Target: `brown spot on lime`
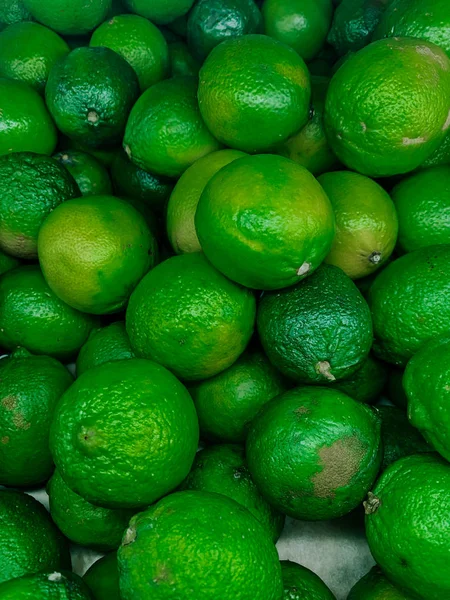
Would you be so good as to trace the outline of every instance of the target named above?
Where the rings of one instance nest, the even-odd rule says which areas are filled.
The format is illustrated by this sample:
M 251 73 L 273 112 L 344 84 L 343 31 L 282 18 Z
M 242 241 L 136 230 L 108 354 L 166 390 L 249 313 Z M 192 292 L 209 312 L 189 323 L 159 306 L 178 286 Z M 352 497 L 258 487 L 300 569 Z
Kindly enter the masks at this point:
M 329 381 L 335 381 L 336 378 L 334 376 L 331 372 L 331 366 L 329 362 L 327 361 L 320 361 L 316 363 L 315 367 L 315 371 L 318 375 L 322 375 L 323 377 Z
M 377 251 L 375 251 L 371 253 L 368 258 L 369 262 L 375 265 L 379 263 L 381 260 L 382 256 L 381 252 Z
M 136 528 L 134 526 L 130 526 L 126 531 L 122 541 L 122 546 L 125 546 L 131 544 L 136 540 L 137 534 Z
M 8 395 L 1 400 L 1 405 L 7 410 L 11 411 L 15 409 L 17 405 L 17 397 L 12 395 Z
M 10 443 L 9 442 L 10 438 L 8 437 L 10 436 L 3 436 L 1 439 L 1 443 L 4 444 Z
M 368 495 L 367 500 L 363 502 L 363 505 L 365 512 L 366 515 L 370 515 L 375 513 L 377 511 L 381 504 L 381 500 L 377 497 L 371 492 L 369 492 Z
M 301 406 L 294 410 L 294 413 L 299 415 L 303 415 L 307 414 L 311 412 L 309 408 L 304 406 Z
M 170 584 L 173 584 L 173 577 L 171 572 L 166 563 L 155 564 L 155 574 L 153 580 L 154 584 L 158 584 L 162 582 Z
M 355 436 L 351 436 L 339 439 L 329 446 L 322 447 L 319 452 L 321 470 L 315 474 L 312 480 L 314 488 L 314 496 L 321 498 L 334 498 L 336 489 L 347 486 L 358 471 L 366 451 L 365 445 Z
M 27 430 L 31 427 L 31 423 L 27 422 L 24 417 L 23 415 L 20 411 L 16 411 L 13 413 L 12 420 L 13 424 L 19 429 Z

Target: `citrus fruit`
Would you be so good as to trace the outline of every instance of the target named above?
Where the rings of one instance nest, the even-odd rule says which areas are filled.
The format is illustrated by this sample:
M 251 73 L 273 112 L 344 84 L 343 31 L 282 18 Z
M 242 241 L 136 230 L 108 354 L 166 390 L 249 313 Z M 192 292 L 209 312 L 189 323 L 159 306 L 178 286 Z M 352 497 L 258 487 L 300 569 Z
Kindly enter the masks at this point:
M 2 133 L 0 141 L 0 155 L 16 152 L 26 151 L 49 155 L 54 151 L 57 141 L 56 129 L 45 104 L 38 92 L 23 82 L 0 78 L 0 105 L 2 109 L 0 116 L 0 129 Z
M 92 331 L 87 341 L 80 350 L 76 364 L 78 376 L 90 369 L 108 362 L 133 358 L 134 356 L 126 330 L 124 322 L 118 321 L 98 330 Z
M 0 156 L 0 247 L 10 254 L 21 258 L 30 259 L 37 258 L 37 242 L 40 229 L 47 216 L 62 202 L 80 196 L 80 191 L 75 181 L 65 168 L 49 157 L 28 152 L 19 152 Z
M 145 511 L 132 518 L 118 553 L 120 580 L 120 589 L 123 600 L 135 600 L 148 598 L 149 581 L 153 582 L 151 593 L 155 600 L 164 600 L 172 596 L 180 600 L 209 600 L 214 597 L 228 600 L 280 600 L 282 592 L 281 571 L 276 550 L 267 531 L 246 508 L 231 499 L 219 494 L 196 491 L 186 491 L 170 495 Z M 182 554 L 172 551 L 181 544 L 183 548 Z
M 103 165 L 109 168 L 112 164 L 120 148 L 115 147 L 99 149 L 95 149 L 74 140 L 62 134 L 59 136 L 59 145 L 61 150 L 72 149 L 79 150 L 93 156 Z
M 288 561 L 281 561 L 282 576 L 284 588 L 283 600 L 303 600 L 306 598 L 313 600 L 335 600 L 335 597 L 322 580 L 314 573 L 310 570 L 296 563 Z
M 182 77 L 159 82 L 144 92 L 132 109 L 127 123 L 124 140 L 124 148 L 132 162 L 144 170 L 171 177 L 178 177 L 197 159 L 219 148 L 219 144 L 206 127 L 200 115 L 197 98 L 197 80 L 190 77 Z M 166 125 L 170 121 L 170 128 Z
M 36 20 L 57 32 L 66 35 L 78 35 L 87 33 L 91 31 L 100 23 L 105 19 L 111 7 L 111 0 L 96 0 L 93 2 L 90 0 L 70 0 L 69 3 L 64 0 L 23 0 L 25 6 Z
M 393 585 L 386 577 L 378 566 L 375 566 L 362 578 L 355 584 L 351 590 L 347 600 L 412 600 L 411 596 Z
M 165 368 L 151 361 L 140 359 L 129 359 L 101 365 L 82 374 L 62 397 L 56 409 L 51 431 L 50 444 L 55 463 L 62 476 L 71 489 L 92 503 L 109 508 L 133 508 L 147 506 L 176 487 L 188 474 L 197 449 L 198 435 L 198 423 L 193 402 L 184 386 Z
M 123 57 L 135 69 L 142 92 L 146 89 L 169 75 L 169 52 L 167 43 L 158 28 L 146 19 L 137 15 L 127 15 L 122 14 L 102 23 L 93 33 L 90 43 L 90 47 L 107 47 L 113 50 Z
M 450 545 L 450 526 L 448 518 L 450 507 L 450 471 L 448 463 L 433 453 L 411 455 L 401 459 L 393 464 L 382 474 L 365 504 L 366 516 L 366 533 L 371 553 L 389 579 L 396 585 L 419 597 L 429 600 L 441 600 L 450 594 L 450 581 L 447 568 Z
M 101 558 L 94 563 L 85 574 L 83 578 L 85 582 L 93 593 L 95 600 L 121 600 L 119 588 L 119 577 L 116 552 L 112 552 Z
M 171 370 L 179 377 L 186 380 L 204 379 L 219 373 L 233 364 L 244 350 L 253 332 L 255 316 L 255 299 L 252 293 L 230 281 L 212 267 L 202 253 L 193 253 L 170 258 L 157 266 L 142 281 L 131 296 L 126 315 L 126 326 L 132 348 L 136 355 L 154 360 Z
M 249 470 L 261 493 L 276 508 L 294 518 L 309 520 L 324 520 L 338 517 L 348 513 L 359 505 L 376 478 L 382 458 L 379 420 L 371 408 L 355 401 L 341 392 L 327 388 L 310 386 L 296 388 L 275 398 L 264 406 L 252 423 L 246 443 L 246 451 Z
M 116 155 L 111 166 L 111 176 L 116 193 L 122 195 L 141 200 L 157 211 L 162 211 L 165 207 L 169 196 L 173 187 L 173 182 L 163 177 L 152 174 L 140 168 L 129 160 L 125 152 L 121 149 Z
M 326 93 L 329 85 L 329 78 L 317 76 L 311 76 L 312 92 L 312 99 L 311 97 L 312 108 L 309 115 L 309 119 L 305 126 L 288 139 L 274 147 L 275 152 L 292 160 L 310 171 L 314 176 L 330 170 L 339 164 L 326 139 L 323 123 L 323 116 Z
M 37 23 L 31 22 L 21 22 L 9 26 L 0 33 L 0 77 L 22 81 L 34 87 L 39 93 L 43 94 L 50 70 L 56 62 L 70 52 L 66 42 L 54 32 Z
M 25 265 L 9 271 L 0 277 L 0 347 L 10 350 L 20 347 L 24 347 L 34 354 L 48 355 L 61 359 L 71 359 L 85 342 L 96 321 L 92 316 L 76 311 L 61 300 L 51 291 L 37 265 Z
M 391 193 L 398 215 L 399 227 L 398 250 L 404 253 L 410 252 L 430 245 L 450 243 L 450 165 L 434 167 L 417 172 L 404 179 L 393 188 Z
M 195 214 L 200 197 L 207 183 L 221 168 L 239 158 L 245 157 L 244 153 L 234 150 L 226 149 L 211 153 L 199 159 L 188 168 L 179 179 L 170 197 L 167 209 L 167 231 L 170 243 L 177 254 L 192 252 L 197 252 L 201 250 L 194 223 Z
M 378 400 L 383 390 L 387 380 L 387 369 L 385 363 L 373 357 L 370 353 L 360 368 L 349 377 L 335 382 L 329 382 L 329 386 L 342 392 L 359 402 L 368 403 L 372 403 Z
M 193 54 L 198 60 L 203 61 L 215 46 L 232 37 L 261 32 L 262 28 L 262 16 L 254 0 L 198 0 L 194 5 L 187 18 L 187 39 L 188 45 Z
M 329 198 L 335 214 L 336 232 L 331 251 L 325 259 L 327 263 L 340 267 L 350 278 L 356 279 L 369 275 L 385 263 L 393 251 L 397 240 L 398 224 L 396 209 L 388 193 L 378 184 L 366 176 L 348 171 L 338 171 L 321 175 L 318 180 Z
M 432 448 L 427 443 L 417 429 L 411 426 L 404 411 L 394 406 L 383 406 L 377 407 L 377 413 L 381 418 L 381 436 L 384 454 L 381 468 L 381 472 L 397 460 L 406 456 L 423 452 L 431 452 Z
M 374 40 L 386 37 L 409 37 L 422 39 L 440 46 L 450 58 L 450 8 L 447 0 L 391 0 L 388 5 L 373 35 Z
M 186 14 L 192 6 L 194 0 L 124 0 L 124 4 L 131 12 L 136 13 L 158 24 L 163 24 L 170 23 Z
M 45 92 L 48 108 L 59 130 L 67 136 L 94 148 L 114 145 L 121 141 L 129 113 L 139 94 L 139 87 L 136 74 L 128 62 L 110 48 L 101 48 L 82 47 L 74 50 L 66 57 L 59 61 L 50 72 Z
M 256 155 L 236 160 L 219 171 L 207 184 L 200 198 L 195 217 L 195 224 L 199 242 L 208 260 L 229 278 L 248 287 L 267 290 L 284 288 L 297 282 L 309 275 L 318 267 L 330 250 L 334 235 L 334 217 L 329 200 L 322 188 L 306 169 L 283 157 L 272 155 Z
M 29 495 L 16 491 L 0 489 L 0 583 L 18 577 L 46 570 L 70 567 L 70 558 L 67 543 L 52 521 L 44 506 Z
M 403 386 L 403 380 L 404 370 L 395 367 L 391 367 L 389 371 L 388 379 L 386 389 L 386 395 L 391 402 L 396 406 L 402 409 L 405 411 L 407 407 L 407 400 L 406 393 Z
M 170 72 L 172 77 L 194 76 L 198 76 L 200 68 L 200 62 L 192 56 L 186 44 L 180 40 L 176 40 L 168 43 L 170 66 Z
M 47 572 L 34 574 L 16 578 L 0 584 L 0 597 L 4 600 L 46 600 L 50 598 L 57 600 L 93 600 L 89 589 L 79 576 L 68 571 L 49 571 Z
M 420 168 L 426 168 L 434 166 L 446 165 L 450 164 L 450 135 L 448 132 L 443 141 L 434 153 L 427 159 L 421 164 Z
M 20 261 L 16 258 L 7 254 L 0 250 L 0 275 L 20 265 Z
M 73 379 L 68 370 L 55 359 L 45 356 L 34 356 L 24 349 L 18 349 L 7 358 L 0 359 L 0 485 L 17 486 L 33 486 L 49 479 L 53 469 L 53 463 L 48 446 L 50 426 L 55 406 L 61 395 L 71 384 Z
M 350 57 L 338 70 L 330 82 L 325 107 L 325 126 L 329 143 L 338 157 L 346 166 L 363 174 L 375 177 L 401 174 L 415 169 L 431 155 L 441 144 L 450 125 L 449 105 L 450 101 L 450 60 L 440 48 L 430 43 L 409 38 L 394 38 L 376 41 Z
M 60 530 L 71 542 L 102 551 L 109 551 L 119 547 L 124 532 L 134 512 L 128 509 L 109 509 L 93 505 L 71 490 L 60 475 L 60 471 L 56 470 L 47 485 L 46 490 L 49 496 L 50 513 L 53 520 Z
M 281 375 L 271 364 L 263 353 L 259 351 L 254 352 L 250 351 L 243 354 L 232 366 L 215 376 L 192 385 L 189 389 L 196 406 L 202 437 L 214 441 L 240 443 L 245 441 L 251 422 L 262 406 L 274 397 L 288 389 L 288 384 Z
M 102 314 L 118 311 L 126 305 L 129 296 L 140 279 L 153 265 L 155 260 L 156 242 L 141 214 L 128 203 L 112 196 L 89 196 L 63 203 L 46 219 L 39 233 L 38 250 L 41 267 L 47 282 L 54 292 L 65 302 L 74 308 L 86 312 Z
M 200 71 L 200 80 L 198 92 L 199 105 L 202 116 L 213 135 L 222 143 L 245 152 L 259 152 L 270 149 L 273 145 L 286 139 L 305 125 L 308 119 L 311 91 L 308 71 L 301 57 L 291 48 L 267 36 L 252 34 L 224 41 L 209 54 Z
M 278 539 L 284 526 L 284 515 L 273 509 L 261 495 L 252 479 L 248 470 L 244 449 L 237 445 L 215 445 L 202 450 L 197 453 L 190 473 L 178 490 L 194 490 L 221 494 L 231 498 L 246 507 L 265 528 L 275 543 Z
M 32 16 L 24 6 L 23 0 L 0 0 L 0 31 L 9 25 L 19 22 L 32 20 Z
M 69 149 L 55 154 L 54 158 L 68 170 L 75 180 L 77 184 L 82 196 L 112 194 L 112 184 L 107 170 L 98 160 L 88 153 L 76 150 Z
M 333 12 L 332 0 L 304 0 L 300 3 L 296 0 L 265 0 L 262 6 L 265 33 L 291 47 L 306 61 L 312 60 L 325 44 L 327 34 L 330 28 Z
M 271 362 L 285 375 L 297 381 L 305 383 L 324 383 L 338 381 L 347 378 L 358 370 L 366 359 L 372 344 L 372 325 L 369 308 L 353 282 L 337 267 L 324 265 L 304 281 L 293 287 L 285 290 L 264 294 L 258 308 L 257 325 L 260 338 L 265 351 Z
M 409 358 L 418 351 L 423 344 L 431 339 L 450 330 L 450 308 L 447 301 L 447 296 L 450 292 L 450 285 L 448 274 L 450 255 L 450 244 L 423 248 L 408 254 L 394 261 L 379 274 L 369 290 L 368 303 L 371 308 L 375 335 L 374 348 L 375 354 L 386 361 L 399 366 L 404 366 Z

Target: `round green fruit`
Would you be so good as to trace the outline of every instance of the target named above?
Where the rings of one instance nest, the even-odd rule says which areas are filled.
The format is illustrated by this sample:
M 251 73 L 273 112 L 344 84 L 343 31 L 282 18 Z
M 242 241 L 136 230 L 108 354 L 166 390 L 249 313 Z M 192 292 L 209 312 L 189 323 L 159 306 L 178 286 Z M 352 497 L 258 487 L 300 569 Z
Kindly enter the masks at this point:
M 362 578 L 355 584 L 351 590 L 347 600 L 412 600 L 411 596 L 393 585 L 387 578 L 379 567 L 375 566 Z
M 335 597 L 322 580 L 312 571 L 296 563 L 288 561 L 281 561 L 281 565 L 284 590 L 283 600 L 305 600 L 306 597 L 310 600 L 335 600 Z
M 122 600 L 120 595 L 119 584 L 119 577 L 117 559 L 117 553 L 113 552 L 96 561 L 88 570 L 83 577 L 85 582 L 93 593 L 95 600 Z
M 65 0 L 23 0 L 25 6 L 36 20 L 57 32 L 66 35 L 79 35 L 88 33 L 106 18 L 111 6 L 111 0 L 80 0 L 71 0 L 68 2 Z
M 93 156 L 85 152 L 69 149 L 55 154 L 53 158 L 66 168 L 75 180 L 82 196 L 101 195 L 107 195 L 112 193 L 112 184 L 106 167 Z
M 76 363 L 77 377 L 88 370 L 105 363 L 123 359 L 134 358 L 134 354 L 126 331 L 124 322 L 118 321 L 98 330 L 92 331 L 87 341 L 80 350 Z
M 68 571 L 50 571 L 46 572 L 16 578 L 0 584 L 0 598 L 3 600 L 47 600 L 50 598 L 53 600 L 93 600 L 89 589 L 83 581 L 75 574 Z
M 140 15 L 159 25 L 164 24 L 171 23 L 180 17 L 182 17 L 188 12 L 192 5 L 194 0 L 124 0 L 125 6 L 132 12 Z

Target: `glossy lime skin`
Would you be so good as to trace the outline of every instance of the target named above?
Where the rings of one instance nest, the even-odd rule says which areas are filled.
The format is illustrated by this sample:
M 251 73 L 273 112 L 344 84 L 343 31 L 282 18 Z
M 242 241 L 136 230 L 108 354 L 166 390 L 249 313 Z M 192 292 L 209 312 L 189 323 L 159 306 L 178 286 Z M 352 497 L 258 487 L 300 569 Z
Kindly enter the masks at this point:
M 31 22 L 20 22 L 8 27 L 0 33 L 0 77 L 22 81 L 36 89 L 40 94 L 44 93 L 46 83 L 50 70 L 57 61 L 69 53 L 70 49 L 66 42 L 54 32 L 37 23 Z
M 16 258 L 7 254 L 0 250 L 0 275 L 20 265 L 20 261 Z
M 450 506 L 450 471 L 448 463 L 435 453 L 413 455 L 401 459 L 393 464 L 381 475 L 365 505 L 366 511 L 366 533 L 370 549 L 375 559 L 389 579 L 396 585 L 411 593 L 413 597 L 425 598 L 429 600 L 441 600 L 450 594 L 450 581 L 447 568 L 450 548 L 450 527 L 448 517 Z
M 410 595 L 396 587 L 389 581 L 378 566 L 375 566 L 363 577 L 355 584 L 351 590 L 347 600 L 412 600 Z
M 170 23 L 186 14 L 192 6 L 194 0 L 124 0 L 124 4 L 131 12 L 136 13 L 159 25 Z
M 309 277 L 292 288 L 264 294 L 259 304 L 257 320 L 258 330 L 263 347 L 271 362 L 285 375 L 299 382 L 319 384 L 342 380 L 348 377 L 360 368 L 367 357 L 372 344 L 372 324 L 369 309 L 366 302 L 353 282 L 339 268 L 329 265 L 323 265 Z M 330 342 L 338 339 L 339 343 Z
M 59 130 L 70 138 L 94 148 L 108 147 L 120 143 L 130 111 L 139 94 L 139 86 L 136 74 L 127 61 L 109 48 L 101 48 L 82 47 L 74 50 L 66 57 L 58 62 L 50 72 L 45 92 L 46 102 Z
M 277 143 L 286 139 L 297 131 L 307 122 L 311 92 L 308 70 L 302 59 L 294 50 L 275 40 L 264 35 L 252 34 L 224 41 L 211 52 L 201 68 L 198 95 L 200 111 L 209 129 L 218 140 L 226 145 L 239 150 L 252 153 L 266 151 Z
M 52 521 L 49 514 L 43 505 L 29 495 L 16 491 L 1 489 L 0 494 L 0 527 L 2 532 L 0 543 L 0 583 L 19 577 L 45 570 L 55 570 L 61 568 L 70 568 L 70 557 L 67 543 Z
M 38 246 L 39 261 L 45 278 L 52 290 L 66 303 L 80 311 L 95 314 L 104 314 L 116 312 L 125 306 L 131 293 L 139 281 L 155 263 L 157 244 L 143 216 L 126 201 L 110 196 L 88 196 L 61 204 L 46 220 L 39 233 Z
M 129 509 L 109 509 L 93 505 L 71 490 L 60 475 L 60 471 L 56 470 L 47 485 L 46 490 L 49 496 L 50 515 L 59 529 L 71 542 L 103 552 L 113 550 L 118 548 L 127 525 L 134 512 Z
M 443 141 L 434 153 L 427 159 L 423 162 L 420 168 L 429 168 L 427 167 L 446 165 L 450 164 L 450 135 L 448 132 Z
M 71 489 L 92 503 L 109 508 L 138 508 L 147 506 L 176 487 L 188 474 L 197 449 L 198 437 L 198 422 L 193 403 L 185 387 L 165 368 L 151 361 L 140 359 L 131 359 L 104 364 L 82 374 L 62 398 L 57 408 L 51 429 L 50 446 L 57 468 Z
M 90 154 L 80 151 L 68 149 L 53 155 L 55 159 L 66 168 L 75 180 L 77 184 L 82 196 L 100 195 L 112 193 L 112 184 L 107 169 L 95 158 Z
M 7 272 L 0 279 L 0 346 L 8 350 L 13 350 L 18 347 L 24 347 L 34 354 L 44 354 L 63 360 L 71 359 L 85 342 L 90 332 L 97 322 L 91 315 L 81 313 L 67 305 L 52 292 L 45 280 L 39 267 L 34 265 L 25 265 Z
M 182 77 L 159 82 L 144 92 L 132 109 L 127 123 L 124 140 L 124 148 L 132 162 L 144 170 L 170 177 L 179 177 L 194 161 L 211 152 L 219 149 L 220 145 L 207 128 L 200 114 L 197 98 L 197 80 L 190 77 Z M 169 120 L 172 124 L 170 128 L 166 127 Z
M 57 32 L 66 35 L 78 35 L 85 34 L 91 31 L 100 23 L 105 19 L 111 7 L 111 0 L 97 0 L 93 2 L 90 0 L 71 0 L 67 3 L 66 0 L 23 0 L 25 6 L 36 20 Z
M 241 443 L 245 441 L 251 422 L 265 403 L 288 389 L 289 384 L 271 364 L 263 353 L 259 351 L 247 351 L 229 368 L 215 376 L 190 386 L 189 389 L 195 403 L 202 437 L 214 441 L 237 443 Z
M 388 176 L 410 172 L 422 164 L 441 144 L 450 125 L 449 113 L 450 91 L 450 60 L 440 48 L 430 43 L 409 38 L 391 38 L 377 41 L 351 56 L 336 72 L 329 86 L 325 108 L 325 127 L 329 143 L 340 160 L 351 169 L 372 177 Z M 400 102 L 398 92 L 400 84 L 403 91 Z
M 197 59 L 203 62 L 213 48 L 225 40 L 233 37 L 262 32 L 262 16 L 254 0 L 199 0 L 194 5 L 188 16 L 187 23 L 187 40 L 189 48 Z
M 98 330 L 92 332 L 88 340 L 81 349 L 78 356 L 76 366 L 78 376 L 88 370 L 105 363 L 135 357 L 126 331 L 124 322 L 118 321 Z
M 296 563 L 287 561 L 281 561 L 282 574 L 284 589 L 283 600 L 303 600 L 306 598 L 309 600 L 335 600 L 335 597 L 322 580 L 312 571 Z
M 121 600 L 119 585 L 119 577 L 117 560 L 117 556 L 116 552 L 112 552 L 95 562 L 88 570 L 83 577 L 84 580 L 92 592 L 95 600 Z
M 210 179 L 200 198 L 195 217 L 196 230 L 202 250 L 213 265 L 231 279 L 250 288 L 266 290 L 281 289 L 297 283 L 315 270 L 329 253 L 334 235 L 334 217 L 328 197 L 316 180 L 306 169 L 283 157 L 275 155 L 256 155 L 239 159 L 226 166 Z
M 50 598 L 53 600 L 94 600 L 89 589 L 79 576 L 69 571 L 47 571 L 49 572 L 39 573 L 18 578 L 0 584 L 0 597 L 4 600 L 47 600 Z
M 349 377 L 345 379 L 335 382 L 330 382 L 329 387 L 337 389 L 353 398 L 356 401 L 370 404 L 376 402 L 379 398 L 383 390 L 387 380 L 387 369 L 386 364 L 369 354 L 362 366 Z
M 0 427 L 1 431 L 0 448 L 0 485 L 17 486 L 34 486 L 46 481 L 52 473 L 53 463 L 49 448 L 49 432 L 55 406 L 62 394 L 73 383 L 73 378 L 65 367 L 55 359 L 45 356 L 34 356 L 24 349 L 20 349 L 0 361 Z
M 185 380 L 198 380 L 214 376 L 233 364 L 244 350 L 252 336 L 255 318 L 255 299 L 252 293 L 232 282 L 215 270 L 200 252 L 173 257 L 160 264 L 145 277 L 131 296 L 126 315 L 126 326 L 133 350 L 137 355 L 157 361 Z
M 9 25 L 19 22 L 32 20 L 32 16 L 24 6 L 23 0 L 0 0 L 0 31 Z
M 26 151 L 49 155 L 53 153 L 57 142 L 57 134 L 55 126 L 44 102 L 38 92 L 23 82 L 0 78 L 0 103 L 2 107 L 2 113 L 0 117 L 0 127 L 2 131 L 0 142 L 0 155 Z
M 294 0 L 265 0 L 262 6 L 262 12 L 264 19 L 264 26 L 266 35 L 270 36 L 291 47 L 306 61 L 312 60 L 324 45 L 331 23 L 333 12 L 332 0 L 307 0 L 299 3 Z
M 10 254 L 20 258 L 29 259 L 36 259 L 38 234 L 43 223 L 48 216 L 60 203 L 70 199 L 76 198 L 80 195 L 80 191 L 75 181 L 65 168 L 60 165 L 52 158 L 38 154 L 27 152 L 20 152 L 11 154 L 0 156 L 0 211 L 1 215 L 0 224 L 0 247 Z
M 438 245 L 420 249 L 403 256 L 392 262 L 378 276 L 370 288 L 368 295 L 368 302 L 371 309 L 375 335 L 374 348 L 375 354 L 384 360 L 398 366 L 404 366 L 410 357 L 416 353 L 425 342 L 448 331 L 450 324 L 450 309 L 447 299 L 450 288 L 448 274 L 450 255 L 450 245 Z
M 397 211 L 399 222 L 399 229 L 398 250 L 404 253 L 413 251 L 423 247 L 438 244 L 450 244 L 450 165 L 434 167 L 417 172 L 404 179 L 393 188 L 392 197 Z
M 219 494 L 196 491 L 186 491 L 170 495 L 132 519 L 118 553 L 121 592 L 123 600 L 144 600 L 148 597 L 149 581 L 153 582 L 151 593 L 155 600 L 165 600 L 170 597 L 179 600 L 209 600 L 216 597 L 225 600 L 281 600 L 282 594 L 281 571 L 276 550 L 267 531 L 246 508 L 231 499 Z M 174 553 L 172 549 L 181 543 L 183 547 L 183 553 Z
M 275 543 L 278 539 L 284 526 L 284 515 L 273 509 L 270 505 L 261 495 L 251 477 L 248 468 L 243 447 L 236 445 L 214 445 L 202 450 L 197 453 L 191 471 L 178 490 L 194 490 L 221 494 L 231 498 L 246 507 L 265 528 Z
M 380 421 L 371 408 L 355 401 L 341 392 L 321 387 L 312 386 L 296 388 L 281 395 L 266 404 L 252 423 L 246 445 L 246 454 L 250 472 L 260 491 L 274 507 L 294 518 L 309 520 L 324 520 L 338 517 L 348 513 L 359 505 L 377 476 L 382 457 L 382 450 L 380 438 Z
M 138 78 L 141 91 L 145 91 L 149 87 L 159 81 L 168 77 L 170 64 L 168 45 L 159 29 L 145 18 L 135 15 L 119 15 L 101 24 L 91 36 L 90 47 L 107 47 L 121 55 L 134 69 Z

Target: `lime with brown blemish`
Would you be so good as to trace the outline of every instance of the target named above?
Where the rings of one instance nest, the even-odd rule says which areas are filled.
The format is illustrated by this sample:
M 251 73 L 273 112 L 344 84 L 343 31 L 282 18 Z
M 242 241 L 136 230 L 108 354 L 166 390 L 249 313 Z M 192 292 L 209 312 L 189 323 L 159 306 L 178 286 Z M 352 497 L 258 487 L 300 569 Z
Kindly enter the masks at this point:
M 349 594 L 347 600 L 412 600 L 412 597 L 406 592 L 393 585 L 387 578 L 379 567 L 375 566 L 363 577 L 354 585 Z
M 53 463 L 49 448 L 49 434 L 54 409 L 62 394 L 73 383 L 73 378 L 65 367 L 55 359 L 47 356 L 34 356 L 24 349 L 19 349 L 0 361 L 0 485 L 17 486 L 34 486 L 46 481 L 52 473 Z
M 118 321 L 100 329 L 92 331 L 87 341 L 80 350 L 76 363 L 77 377 L 88 370 L 105 363 L 134 357 L 129 338 L 126 332 L 124 321 Z
M 88 587 L 79 576 L 68 571 L 62 571 L 58 570 L 28 575 L 10 580 L 0 584 L 0 597 L 4 600 L 47 600 L 51 598 L 55 600 L 93 600 Z
M 119 584 L 119 576 L 116 552 L 112 552 L 96 561 L 87 571 L 83 577 L 83 579 L 90 589 L 95 599 L 96 600 L 122 600 L 120 595 Z
M 106 167 L 93 156 L 85 152 L 72 149 L 68 149 L 54 155 L 55 159 L 66 168 L 75 180 L 77 184 L 82 196 L 100 195 L 112 193 L 112 184 Z
M 396 245 L 398 230 L 398 220 L 395 206 L 388 193 L 378 184 L 368 177 L 348 171 L 338 171 L 321 175 L 318 180 L 328 196 L 334 210 L 336 225 L 336 232 L 331 250 L 324 261 L 339 267 L 352 279 L 364 277 L 374 272 L 388 260 Z
M 34 18 L 56 32 L 66 35 L 79 35 L 89 33 L 100 23 L 105 19 L 111 7 L 111 0 L 97 0 L 93 2 L 90 0 L 70 0 L 70 4 L 64 0 L 23 0 L 25 6 Z
M 368 355 L 362 366 L 349 377 L 345 379 L 334 382 L 330 382 L 329 386 L 341 391 L 353 398 L 356 401 L 370 404 L 375 402 L 379 399 L 387 381 L 388 373 L 387 365 L 371 354 Z
M 281 562 L 282 575 L 284 588 L 283 600 L 303 600 L 307 598 L 310 600 L 335 600 L 335 596 L 321 579 L 314 572 L 299 564 L 286 560 Z
M 321 387 L 299 387 L 280 395 L 265 405 L 251 425 L 246 446 L 247 460 L 251 475 L 261 492 L 272 505 L 293 518 L 309 520 L 323 520 L 339 517 L 355 509 L 365 496 L 376 478 L 382 459 L 382 448 L 380 438 L 380 421 L 371 408 L 355 401 L 341 392 Z
M 364 504 L 366 515 L 366 535 L 372 555 L 389 579 L 396 585 L 410 593 L 414 598 L 418 597 L 430 600 L 440 600 L 450 596 L 450 578 L 447 566 L 450 549 L 450 525 L 448 517 L 450 509 L 450 470 L 448 462 L 434 453 L 422 453 L 402 458 L 391 465 L 381 476 Z

